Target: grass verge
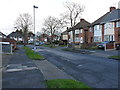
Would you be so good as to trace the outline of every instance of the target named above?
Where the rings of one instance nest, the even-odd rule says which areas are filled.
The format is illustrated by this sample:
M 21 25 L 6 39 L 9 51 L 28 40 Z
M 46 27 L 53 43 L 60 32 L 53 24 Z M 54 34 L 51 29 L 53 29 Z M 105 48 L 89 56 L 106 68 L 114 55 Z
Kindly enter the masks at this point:
M 58 46 L 48 45 L 41 45 L 44 47 L 56 48 Z
M 75 80 L 67 79 L 57 79 L 53 80 L 48 80 L 47 83 L 48 88 L 88 88 L 92 90 L 90 87 L 81 82 Z
M 59 45 L 60 47 L 64 47 L 68 45 Z
M 93 46 L 89 48 L 87 49 L 89 50 L 98 50 L 98 47 L 97 46 Z
M 108 58 L 120 60 L 120 56 L 111 56 Z
M 35 60 L 39 60 L 44 59 L 44 57 L 40 55 L 36 52 L 35 52 L 29 48 L 25 46 L 24 48 L 26 52 L 26 55 L 31 59 Z

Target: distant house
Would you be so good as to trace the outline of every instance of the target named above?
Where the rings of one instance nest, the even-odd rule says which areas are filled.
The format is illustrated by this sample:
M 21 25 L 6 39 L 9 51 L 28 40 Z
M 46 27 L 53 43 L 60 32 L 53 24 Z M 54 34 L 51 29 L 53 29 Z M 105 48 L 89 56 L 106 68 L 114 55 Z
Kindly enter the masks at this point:
M 86 43 L 92 43 L 93 39 L 93 32 L 90 28 L 90 26 L 91 24 L 87 21 L 84 19 L 80 19 L 80 22 L 75 25 L 74 27 L 70 28 L 67 30 L 69 38 L 69 43 L 73 43 L 73 38 L 75 40 L 75 44 Z
M 16 31 L 9 34 L 8 37 L 11 39 L 13 39 L 17 41 L 18 42 L 23 42 L 23 36 L 21 32 L 17 30 Z
M 28 43 L 33 43 L 34 41 L 34 36 L 36 35 L 31 32 L 29 32 L 28 35 Z
M 8 37 L 11 39 L 13 39 L 17 41 L 18 42 L 19 42 L 23 43 L 24 41 L 24 37 L 22 31 L 16 30 L 16 31 L 9 34 Z M 33 43 L 34 39 L 34 34 L 31 32 L 28 33 L 27 43 Z
M 91 28 L 93 29 L 94 33 L 94 42 L 110 41 L 113 41 L 120 42 L 120 9 L 116 9 L 115 7 L 110 7 L 110 11 L 108 12 L 104 15 L 92 23 L 92 27 Z
M 40 41 L 46 43 L 49 41 L 50 37 L 49 35 L 45 34 L 41 34 L 39 38 Z
M 69 36 L 68 35 L 68 31 L 67 33 L 68 28 L 67 26 L 67 30 L 61 33 L 61 40 L 62 40 L 64 45 L 67 45 Z
M 1 32 L 0 33 L 0 38 L 7 38 L 7 36 Z

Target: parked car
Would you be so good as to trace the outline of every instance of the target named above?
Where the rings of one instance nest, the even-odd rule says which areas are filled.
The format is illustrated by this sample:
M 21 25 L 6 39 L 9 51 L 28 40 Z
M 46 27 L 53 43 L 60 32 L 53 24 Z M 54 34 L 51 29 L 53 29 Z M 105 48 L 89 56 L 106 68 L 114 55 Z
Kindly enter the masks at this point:
M 104 49 L 106 44 L 113 43 L 116 41 L 105 41 L 103 42 L 102 42 L 98 44 L 97 45 L 98 48 L 103 49 Z
M 39 42 L 35 42 L 35 46 L 39 46 L 41 44 Z

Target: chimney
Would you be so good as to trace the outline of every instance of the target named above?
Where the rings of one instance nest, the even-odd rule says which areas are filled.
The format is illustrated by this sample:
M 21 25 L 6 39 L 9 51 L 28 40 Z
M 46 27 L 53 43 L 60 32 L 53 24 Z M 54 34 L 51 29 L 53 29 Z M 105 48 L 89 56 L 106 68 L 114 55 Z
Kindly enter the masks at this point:
M 68 26 L 67 29 L 68 31 Z
M 81 22 L 85 19 L 81 18 L 80 21 Z
M 116 7 L 110 7 L 110 12 L 116 9 Z
M 120 9 L 120 0 L 118 3 L 118 9 Z

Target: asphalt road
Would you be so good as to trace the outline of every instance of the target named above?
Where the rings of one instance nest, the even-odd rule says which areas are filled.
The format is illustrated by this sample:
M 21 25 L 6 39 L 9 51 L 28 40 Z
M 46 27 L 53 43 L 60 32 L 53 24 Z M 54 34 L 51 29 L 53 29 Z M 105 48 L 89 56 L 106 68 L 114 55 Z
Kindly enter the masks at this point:
M 41 55 L 45 56 L 48 61 L 55 65 L 60 69 L 69 75 L 70 75 L 77 80 L 81 81 L 85 83 L 91 87 L 94 88 L 118 88 L 118 67 L 119 69 L 118 65 L 119 61 L 111 59 L 108 59 L 103 57 L 99 57 L 92 55 L 88 55 L 77 53 L 72 52 L 64 51 L 58 49 L 54 49 L 46 47 L 37 47 L 37 50 L 35 50 L 41 54 Z

